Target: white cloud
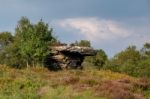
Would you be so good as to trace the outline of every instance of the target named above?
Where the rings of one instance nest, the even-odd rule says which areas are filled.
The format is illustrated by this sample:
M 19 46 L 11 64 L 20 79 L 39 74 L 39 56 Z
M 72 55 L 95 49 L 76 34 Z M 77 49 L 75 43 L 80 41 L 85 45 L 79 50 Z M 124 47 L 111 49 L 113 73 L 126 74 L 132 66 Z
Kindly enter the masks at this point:
M 70 18 L 58 20 L 53 21 L 56 27 L 60 29 L 59 33 L 63 31 L 64 32 L 66 32 L 67 33 L 60 36 L 64 42 L 66 41 L 72 42 L 75 40 L 79 40 L 83 39 L 90 40 L 92 44 L 93 47 L 97 48 L 101 48 L 105 50 L 110 56 L 112 56 L 119 51 L 124 49 L 130 45 L 135 45 L 140 49 L 143 45 L 146 42 L 150 42 L 150 27 L 149 29 L 150 24 L 148 22 L 150 21 L 137 19 L 135 21 L 134 19 L 130 20 L 117 21 L 111 20 L 106 20 L 99 18 L 87 18 L 81 17 L 83 18 Z
M 113 21 L 109 20 L 105 20 L 96 18 L 68 18 L 70 19 L 65 19 L 58 22 L 60 26 L 66 29 L 73 31 L 78 30 L 78 33 L 83 35 L 86 39 L 93 41 L 102 40 L 109 40 L 117 38 L 125 38 L 131 35 L 131 32 L 125 29 L 120 23 Z

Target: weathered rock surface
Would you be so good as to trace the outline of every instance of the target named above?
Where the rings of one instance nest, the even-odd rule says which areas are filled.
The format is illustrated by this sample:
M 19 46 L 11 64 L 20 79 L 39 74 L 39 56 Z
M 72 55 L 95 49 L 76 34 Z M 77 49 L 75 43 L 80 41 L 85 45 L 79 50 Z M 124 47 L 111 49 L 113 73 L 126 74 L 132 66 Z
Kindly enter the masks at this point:
M 72 46 L 53 46 L 51 47 L 50 48 L 51 52 L 51 56 L 49 57 L 48 58 L 47 62 L 49 65 L 51 69 L 67 69 L 71 68 L 76 69 L 82 69 L 82 66 L 81 65 L 83 61 L 85 56 L 92 56 L 96 54 L 96 52 L 93 48 L 89 47 Z

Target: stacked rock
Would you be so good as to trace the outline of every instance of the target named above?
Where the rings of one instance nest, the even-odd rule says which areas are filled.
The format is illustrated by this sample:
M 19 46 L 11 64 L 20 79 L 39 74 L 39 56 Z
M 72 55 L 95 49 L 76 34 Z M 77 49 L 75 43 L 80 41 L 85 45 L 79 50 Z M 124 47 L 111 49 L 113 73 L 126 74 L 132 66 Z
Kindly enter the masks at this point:
M 71 68 L 76 69 L 82 69 L 82 66 L 81 65 L 83 61 L 85 56 L 93 56 L 97 53 L 96 52 L 93 48 L 89 47 L 72 46 L 63 45 L 65 46 L 52 46 L 50 47 L 51 53 L 51 54 L 47 61 L 49 61 L 46 63 L 49 63 L 49 68 L 54 69 L 67 69 Z

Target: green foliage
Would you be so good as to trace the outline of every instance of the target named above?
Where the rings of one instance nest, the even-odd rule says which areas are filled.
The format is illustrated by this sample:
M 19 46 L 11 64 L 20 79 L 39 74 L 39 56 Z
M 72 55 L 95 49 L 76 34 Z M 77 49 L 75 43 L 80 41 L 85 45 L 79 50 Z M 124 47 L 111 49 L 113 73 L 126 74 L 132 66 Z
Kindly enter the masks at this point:
M 3 64 L 8 63 L 9 65 L 10 61 L 8 61 L 8 59 L 10 56 L 11 51 L 10 50 L 12 49 L 11 46 L 13 44 L 14 40 L 14 36 L 11 36 L 13 35 L 9 32 L 4 32 L 0 33 L 0 61 L 1 59 L 0 64 Z
M 19 49 L 17 45 L 14 43 L 10 44 L 10 45 L 5 47 L 4 51 L 0 53 L 1 63 L 1 64 L 5 64 L 9 66 L 17 68 L 21 68 L 21 67 L 25 66 L 24 63 L 24 62 L 22 58 L 20 52 L 19 54 Z
M 26 18 L 23 17 L 20 21 L 19 20 L 18 27 L 16 29 L 16 41 L 20 43 L 19 44 L 20 53 L 24 59 L 26 61 L 27 65 L 34 65 L 36 63 L 42 64 L 44 60 L 44 59 L 49 53 L 48 47 L 51 41 L 54 39 L 52 35 L 52 29 L 49 29 L 48 24 L 45 24 L 41 19 L 37 24 L 33 25 L 35 24 L 30 24 L 30 21 Z
M 1 32 L 0 35 L 0 49 L 1 49 L 6 46 L 13 42 L 14 37 L 12 35 L 10 32 Z
M 150 77 L 150 58 L 145 58 L 147 59 L 143 59 L 139 62 L 137 72 L 138 70 L 138 75 L 141 77 Z
M 78 42 L 79 41 L 77 41 L 71 45 L 73 45 L 85 47 L 91 47 L 91 45 L 90 41 L 86 40 L 82 40 Z
M 107 56 L 105 52 L 101 49 L 99 51 L 98 49 L 96 56 L 94 56 L 94 60 L 93 61 L 94 65 L 98 67 L 99 69 L 102 68 L 107 60 Z
M 108 59 L 106 54 L 102 49 L 98 49 L 100 50 L 97 50 L 97 52 L 95 56 L 89 56 L 85 58 L 85 62 L 86 62 L 94 66 L 98 69 L 99 69 L 99 70 L 103 68 L 104 65 Z
M 116 72 L 120 72 L 119 70 L 120 66 L 117 64 L 116 60 L 112 59 L 109 59 L 105 64 L 103 68 L 103 69 L 108 70 L 106 69 Z
M 150 43 L 145 43 L 142 49 L 141 48 L 141 52 L 143 56 L 143 57 L 147 57 L 145 58 L 150 57 Z
M 118 64 L 119 65 L 121 65 L 129 61 L 135 63 L 136 64 L 140 59 L 141 58 L 140 53 L 138 50 L 137 51 L 135 46 L 129 46 L 128 48 L 121 52 L 117 54 L 114 58 L 115 60 Z
M 109 69 L 113 71 L 118 72 L 124 73 L 134 76 L 146 77 L 150 77 L 150 57 L 148 57 L 148 43 L 146 43 L 142 49 L 141 51 L 136 50 L 136 47 L 135 46 L 131 46 L 129 47 L 123 51 L 122 51 L 115 56 L 106 63 L 104 67 L 105 69 Z
M 20 67 L 29 66 L 34 66 L 38 64 L 42 66 L 44 62 L 46 56 L 49 55 L 50 52 L 48 48 L 51 43 L 56 41 L 56 40 L 52 35 L 52 28 L 49 28 L 48 24 L 43 22 L 41 19 L 37 24 L 32 24 L 28 18 L 24 17 L 23 17 L 18 21 L 18 25 L 17 25 L 14 37 L 12 37 L 10 33 L 4 33 L 0 34 L 0 43 L 1 45 L 5 45 L 5 49 L 4 50 L 0 55 L 3 60 L 1 63 L 2 64 L 6 64 L 15 67 Z M 8 44 L 11 40 L 12 43 L 8 45 Z

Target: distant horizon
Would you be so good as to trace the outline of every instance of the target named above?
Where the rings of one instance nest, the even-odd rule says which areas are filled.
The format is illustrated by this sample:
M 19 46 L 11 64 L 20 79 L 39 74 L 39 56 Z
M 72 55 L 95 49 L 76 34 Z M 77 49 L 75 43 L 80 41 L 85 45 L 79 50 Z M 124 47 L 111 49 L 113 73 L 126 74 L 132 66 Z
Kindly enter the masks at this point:
M 102 49 L 106 52 L 109 57 L 112 57 L 119 52 L 124 49 L 131 45 L 135 45 L 139 50 L 145 42 L 150 42 L 150 4 L 150 0 L 122 0 L 124 1 L 116 0 L 111 1 L 107 0 L 64 0 L 60 1 L 56 0 L 39 0 L 33 1 L 25 0 L 27 1 L 19 0 L 1 0 L 0 7 L 0 17 L 1 15 L 0 22 L 0 32 L 9 31 L 14 33 L 17 23 L 23 15 L 29 18 L 32 23 L 36 23 L 38 21 L 42 18 L 44 22 L 48 23 L 50 28 L 51 27 L 54 29 L 53 33 L 61 42 L 68 43 L 72 43 L 76 41 L 85 40 L 89 40 L 94 48 L 98 49 Z

